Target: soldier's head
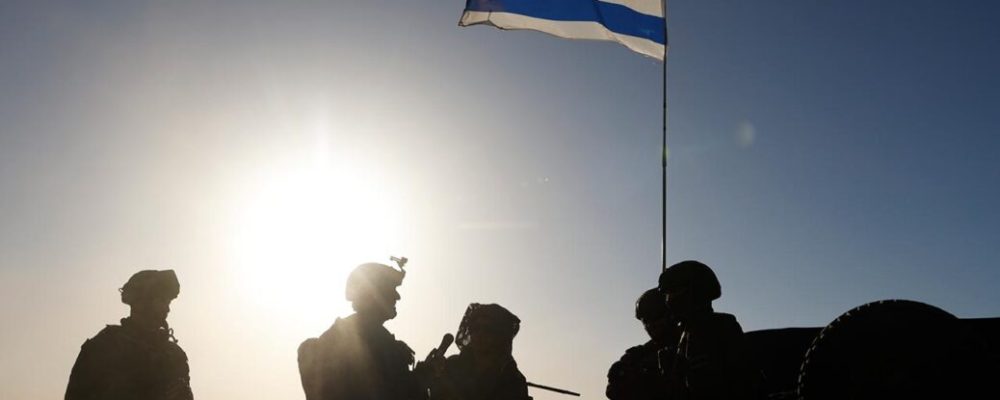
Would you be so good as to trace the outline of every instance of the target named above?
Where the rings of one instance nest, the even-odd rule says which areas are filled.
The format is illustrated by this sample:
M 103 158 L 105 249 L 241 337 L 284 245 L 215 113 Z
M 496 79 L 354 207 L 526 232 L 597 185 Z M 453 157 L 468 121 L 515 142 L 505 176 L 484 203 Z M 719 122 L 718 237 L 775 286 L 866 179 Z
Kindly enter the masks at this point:
M 144 270 L 136 273 L 119 289 L 121 296 L 121 301 L 131 307 L 131 317 L 139 322 L 157 327 L 166 326 L 166 319 L 170 309 L 170 302 L 179 295 L 179 283 L 173 270 Z
M 662 272 L 659 278 L 659 289 L 666 297 L 666 304 L 680 321 L 695 314 L 706 312 L 712 312 L 711 302 L 721 296 L 721 285 L 713 271 L 706 265 L 698 261 L 688 260 L 673 265 Z
M 519 330 L 520 319 L 508 310 L 497 304 L 485 304 L 473 303 L 468 306 L 458 329 L 456 340 L 456 344 L 461 352 L 470 352 L 474 355 L 486 358 L 503 358 L 510 355 L 512 351 L 512 342 Z
M 643 324 L 644 328 L 652 340 L 659 344 L 666 345 L 675 344 L 679 339 L 679 331 L 677 325 L 677 321 L 666 304 L 666 298 L 662 292 L 657 288 L 652 288 L 643 293 L 636 302 L 635 315 L 638 320 Z
M 345 295 L 346 299 L 351 302 L 354 310 L 358 313 L 372 319 L 384 321 L 390 320 L 396 316 L 396 302 L 401 298 L 396 288 L 401 285 L 405 273 L 387 265 L 376 263 L 367 263 L 360 265 L 353 270 L 347 279 Z

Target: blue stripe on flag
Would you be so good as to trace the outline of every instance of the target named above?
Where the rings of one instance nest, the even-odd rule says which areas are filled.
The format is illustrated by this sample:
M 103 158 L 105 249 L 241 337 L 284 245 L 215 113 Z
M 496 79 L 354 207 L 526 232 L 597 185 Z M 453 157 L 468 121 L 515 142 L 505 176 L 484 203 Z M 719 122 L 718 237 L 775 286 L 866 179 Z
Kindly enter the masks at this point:
M 648 39 L 656 43 L 665 44 L 664 23 L 664 17 L 644 14 L 622 5 L 604 2 L 599 0 L 467 0 L 466 11 L 493 12 L 503 12 L 523 15 L 535 18 L 559 21 L 578 21 L 597 22 L 613 32 L 625 35 Z

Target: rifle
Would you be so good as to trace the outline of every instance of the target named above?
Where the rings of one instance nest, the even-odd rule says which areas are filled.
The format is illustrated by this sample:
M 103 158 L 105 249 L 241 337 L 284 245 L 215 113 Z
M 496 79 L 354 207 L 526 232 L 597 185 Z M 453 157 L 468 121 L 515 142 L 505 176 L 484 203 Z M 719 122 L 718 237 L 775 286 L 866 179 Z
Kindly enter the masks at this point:
M 527 382 L 527 386 L 530 387 L 546 390 L 562 394 L 571 395 L 571 396 L 580 397 L 581 394 L 567 390 L 557 388 L 543 385 L 537 384 L 531 382 Z

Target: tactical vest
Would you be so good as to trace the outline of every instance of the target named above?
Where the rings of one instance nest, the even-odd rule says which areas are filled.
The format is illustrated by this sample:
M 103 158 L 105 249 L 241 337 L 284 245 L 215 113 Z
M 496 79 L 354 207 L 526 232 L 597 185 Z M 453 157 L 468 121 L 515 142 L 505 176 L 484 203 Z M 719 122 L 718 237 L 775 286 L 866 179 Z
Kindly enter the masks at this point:
M 382 326 L 364 328 L 354 316 L 338 320 L 321 337 L 306 340 L 299 348 L 299 367 L 304 390 L 308 400 L 417 400 L 425 397 L 411 369 L 414 362 L 414 352 L 403 342 L 398 340 Z
M 84 343 L 72 370 L 65 398 L 67 400 L 87 400 L 91 399 L 112 400 L 192 400 L 193 396 L 190 387 L 189 369 L 186 354 L 177 344 L 169 340 L 169 336 L 144 334 L 135 329 L 116 325 L 109 325 L 95 336 Z

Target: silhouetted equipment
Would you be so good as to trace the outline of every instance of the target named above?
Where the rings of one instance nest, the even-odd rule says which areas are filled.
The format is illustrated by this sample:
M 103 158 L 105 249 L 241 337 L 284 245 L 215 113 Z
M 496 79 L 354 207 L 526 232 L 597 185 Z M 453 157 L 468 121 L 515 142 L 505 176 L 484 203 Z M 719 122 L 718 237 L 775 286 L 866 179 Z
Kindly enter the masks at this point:
M 721 286 L 713 271 L 706 265 L 697 261 L 683 261 L 668 268 L 661 273 L 659 280 L 659 289 L 665 294 L 670 311 L 679 320 L 682 332 L 677 345 L 676 355 L 669 362 L 669 367 L 661 367 L 667 377 L 669 398 L 718 399 L 749 399 L 757 396 L 759 375 L 751 361 L 741 326 L 733 315 L 714 312 L 711 302 L 721 296 Z
M 496 304 L 485 304 L 473 303 L 468 306 L 459 326 L 455 342 L 461 353 L 447 358 L 440 373 L 434 380 L 430 388 L 431 398 L 435 400 L 456 400 L 475 399 L 498 400 L 530 400 L 525 377 L 519 370 L 512 354 L 512 342 L 519 330 L 520 319 L 504 307 Z
M 350 302 L 356 301 L 364 293 L 378 292 L 388 287 L 396 287 L 401 285 L 405 275 L 405 270 L 398 270 L 388 265 L 377 263 L 367 263 L 357 266 L 350 274 L 346 282 L 345 297 Z
M 403 342 L 398 340 L 379 323 L 370 323 L 357 313 L 346 318 L 340 318 L 318 338 L 308 339 L 301 344 L 298 351 L 300 377 L 307 400 L 346 400 L 365 399 L 394 400 L 419 398 L 420 386 L 410 367 L 414 365 L 414 352 Z
M 607 398 L 613 400 L 659 400 L 668 397 L 667 376 L 661 364 L 668 368 L 673 362 L 672 358 L 676 351 L 680 334 L 677 321 L 666 306 L 664 295 L 657 287 L 644 292 L 636 301 L 635 318 L 641 322 L 650 339 L 644 344 L 627 349 L 622 357 L 611 365 L 607 374 L 608 383 L 605 392 Z
M 530 382 L 526 382 L 526 386 L 541 389 L 558 393 L 563 394 L 579 397 L 581 395 L 578 393 L 567 390 L 544 385 L 542 385 Z
M 822 328 L 784 328 L 753 331 L 745 333 L 751 358 L 760 369 L 764 378 L 762 392 L 776 397 L 780 394 L 789 398 L 794 398 L 797 380 L 804 355 Z
M 500 337 L 506 347 L 504 350 L 509 353 L 513 338 L 518 334 L 521 320 L 508 310 L 497 304 L 485 304 L 473 303 L 468 306 L 459 326 L 456 338 L 456 343 L 459 349 L 463 350 L 468 346 L 473 345 L 477 333 L 494 334 Z
M 1000 398 L 1000 388 L 993 382 L 1000 373 L 1000 318 L 978 319 L 960 319 L 936 307 L 908 300 L 883 300 L 859 306 L 845 313 L 823 328 L 794 328 L 751 332 L 747 334 L 754 356 L 766 377 L 765 386 L 767 392 L 774 398 L 796 398 L 804 400 L 851 399 L 937 398 L 946 399 L 977 398 Z
M 355 268 L 348 277 L 344 296 L 352 302 L 355 313 L 345 318 L 338 318 L 331 327 L 319 337 L 305 340 L 298 348 L 298 362 L 301 381 L 307 400 L 402 400 L 423 399 L 426 394 L 427 383 L 420 365 L 414 366 L 414 352 L 404 342 L 397 340 L 382 324 L 396 316 L 395 304 L 399 297 L 396 287 L 400 285 L 405 275 L 405 258 L 395 260 L 401 269 L 378 263 L 366 263 Z
M 438 347 L 433 350 L 434 351 L 433 356 L 439 357 L 443 357 L 447 351 L 450 346 L 454 343 L 454 337 L 451 333 L 446 333 L 443 337 Z
M 187 356 L 178 345 L 165 319 L 169 310 L 169 302 L 179 294 L 179 284 L 173 270 L 158 271 L 146 270 L 134 274 L 120 290 L 122 302 L 131 306 L 131 315 L 121 320 L 121 325 L 108 325 L 94 337 L 83 344 L 70 376 L 65 396 L 65 400 L 116 399 L 192 400 Z

